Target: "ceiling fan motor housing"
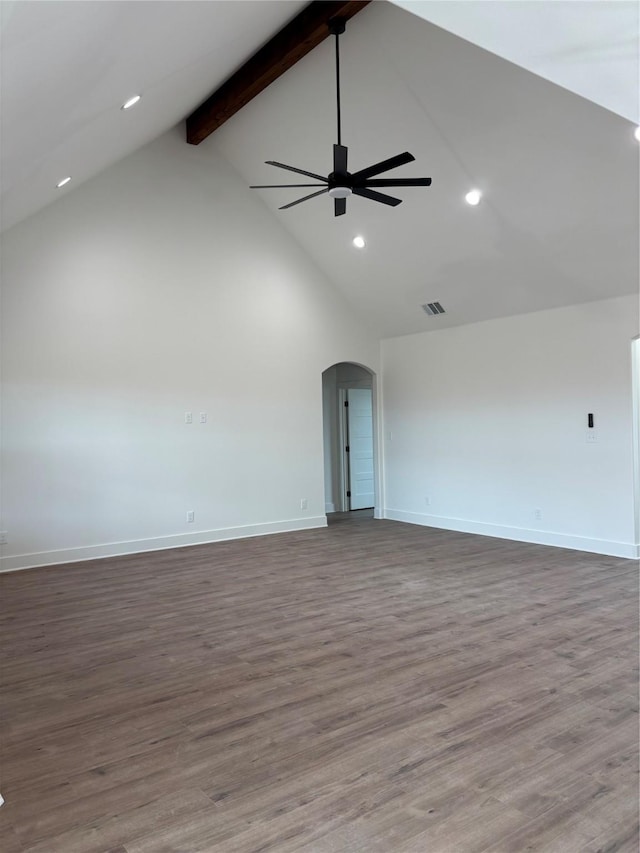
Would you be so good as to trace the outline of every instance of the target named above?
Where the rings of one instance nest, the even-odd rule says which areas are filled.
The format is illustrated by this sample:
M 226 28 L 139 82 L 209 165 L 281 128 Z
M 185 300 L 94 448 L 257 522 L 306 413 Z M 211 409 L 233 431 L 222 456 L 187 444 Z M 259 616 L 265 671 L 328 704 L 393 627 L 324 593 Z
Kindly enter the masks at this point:
M 328 177 L 328 193 L 331 198 L 346 198 L 352 194 L 352 186 L 351 175 L 348 173 L 340 173 L 332 172 Z

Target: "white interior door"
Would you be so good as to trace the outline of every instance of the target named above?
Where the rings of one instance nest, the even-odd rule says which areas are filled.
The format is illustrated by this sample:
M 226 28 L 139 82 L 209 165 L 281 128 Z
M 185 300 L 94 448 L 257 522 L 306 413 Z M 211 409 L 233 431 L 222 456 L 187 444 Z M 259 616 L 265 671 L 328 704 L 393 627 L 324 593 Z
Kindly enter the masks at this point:
M 374 507 L 375 501 L 374 488 L 372 390 L 351 388 L 347 390 L 347 401 L 349 479 L 350 502 L 348 507 L 352 510 Z

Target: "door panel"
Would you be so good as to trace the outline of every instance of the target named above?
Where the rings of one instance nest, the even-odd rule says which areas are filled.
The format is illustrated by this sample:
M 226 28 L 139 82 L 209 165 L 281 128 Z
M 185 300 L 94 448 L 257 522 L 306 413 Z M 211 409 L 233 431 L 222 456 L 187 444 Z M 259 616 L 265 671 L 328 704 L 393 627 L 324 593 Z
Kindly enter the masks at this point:
M 349 470 L 350 506 L 351 510 L 373 507 L 375 503 L 374 486 L 372 396 L 372 389 L 347 389 L 348 409 Z

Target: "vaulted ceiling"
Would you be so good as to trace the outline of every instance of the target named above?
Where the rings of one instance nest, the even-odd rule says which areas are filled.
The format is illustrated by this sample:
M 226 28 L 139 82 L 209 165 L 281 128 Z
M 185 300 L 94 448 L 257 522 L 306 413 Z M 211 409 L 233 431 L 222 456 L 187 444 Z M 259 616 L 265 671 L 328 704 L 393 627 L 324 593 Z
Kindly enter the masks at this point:
M 472 0 L 393 0 L 397 5 L 485 49 L 596 103 L 636 123 L 640 123 L 640 4 L 629 0 L 494 0 L 488 3 Z
M 350 21 L 342 41 L 343 141 L 349 148 L 351 170 L 409 149 L 417 161 L 396 171 L 398 176 L 431 175 L 433 187 L 402 190 L 403 204 L 393 209 L 358 198 L 349 199 L 347 216 L 333 218 L 331 201 L 324 196 L 282 212 L 277 207 L 296 198 L 296 190 L 251 190 L 381 335 L 406 334 L 638 291 L 638 146 L 629 120 L 476 45 L 394 5 L 377 0 Z M 287 0 L 247 2 L 2 2 L 2 7 L 3 55 L 2 131 L 3 227 L 8 227 L 56 199 L 55 182 L 68 173 L 76 186 L 179 122 L 305 4 Z M 323 42 L 198 147 L 203 161 L 221 152 L 247 184 L 287 182 L 286 174 L 264 164 L 269 158 L 327 174 L 336 130 L 333 43 Z M 425 315 L 420 304 L 438 299 L 448 312 L 436 318 Z M 142 104 L 125 114 L 119 106 L 132 92 L 143 92 Z M 470 188 L 483 190 L 479 206 L 468 207 L 463 197 Z M 365 237 L 367 247 L 359 252 L 350 242 L 357 233 Z
M 5 229 L 60 197 L 55 185 L 64 176 L 73 175 L 71 190 L 180 122 L 275 32 L 306 5 L 305 0 L 250 0 L 246 2 L 191 2 L 179 0 L 4 0 L 0 1 L 1 66 L 1 122 L 2 225 Z M 119 107 L 134 93 L 143 93 L 143 100 L 137 109 L 123 113 Z

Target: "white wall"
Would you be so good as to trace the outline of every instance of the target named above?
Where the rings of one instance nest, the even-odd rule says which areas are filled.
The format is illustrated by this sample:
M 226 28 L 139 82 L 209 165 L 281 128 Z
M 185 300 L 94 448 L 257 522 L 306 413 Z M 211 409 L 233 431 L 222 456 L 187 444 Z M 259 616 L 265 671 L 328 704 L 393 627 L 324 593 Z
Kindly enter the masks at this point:
M 1 566 L 13 568 L 325 524 L 325 497 L 322 371 L 339 362 L 357 362 L 378 372 L 378 343 L 358 322 L 348 305 L 212 147 L 188 147 L 177 130 L 151 144 L 8 232 L 2 242 L 3 351 L 2 530 L 8 533 Z M 630 340 L 637 334 L 638 299 L 629 297 L 390 340 L 383 342 L 385 502 L 386 517 L 633 557 L 638 549 L 634 531 Z M 599 442 L 586 444 L 586 413 L 594 411 Z M 193 411 L 194 424 L 184 425 L 184 411 Z M 186 523 L 186 510 L 195 511 L 195 524 Z M 199 424 L 199 412 L 208 412 L 208 424 Z
M 633 463 L 634 495 L 634 541 L 640 545 L 640 338 L 636 337 L 632 343 L 632 400 L 633 422 L 632 426 L 633 442 L 633 450 L 632 455 Z
M 152 143 L 7 233 L 3 241 L 3 443 L 2 529 L 9 533 L 1 562 L 6 569 L 325 524 L 321 373 L 335 362 L 353 360 L 378 368 L 378 343 L 360 326 L 345 301 L 211 146 L 190 147 L 178 130 Z M 184 424 L 184 412 L 193 411 L 194 424 Z M 195 524 L 186 523 L 186 511 L 195 511 Z M 199 412 L 207 412 L 208 424 L 199 424 Z
M 638 332 L 638 297 L 626 297 L 383 341 L 382 351 L 384 399 L 385 517 L 435 526 L 630 557 L 639 556 L 634 533 L 631 341 Z M 593 411 L 598 442 L 587 443 L 587 415 Z

